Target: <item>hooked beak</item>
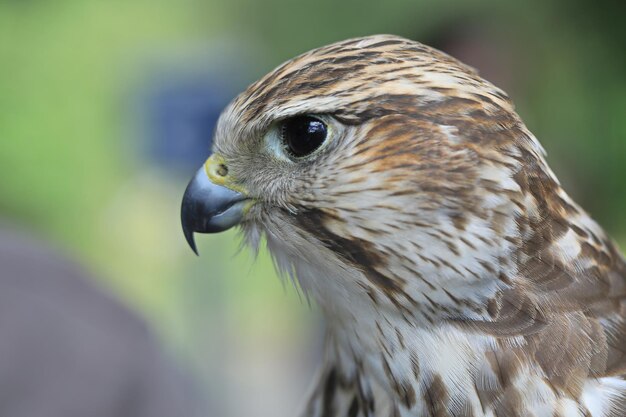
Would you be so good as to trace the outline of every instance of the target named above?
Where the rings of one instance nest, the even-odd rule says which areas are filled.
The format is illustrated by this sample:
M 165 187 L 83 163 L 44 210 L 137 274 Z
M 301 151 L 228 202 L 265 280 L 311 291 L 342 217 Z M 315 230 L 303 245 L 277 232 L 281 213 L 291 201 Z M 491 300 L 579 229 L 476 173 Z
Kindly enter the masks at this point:
M 192 250 L 198 255 L 193 232 L 204 233 L 215 233 L 224 231 L 238 224 L 242 219 L 247 203 L 247 197 L 238 192 L 217 184 L 211 180 L 207 174 L 208 168 L 203 167 L 199 169 L 186 188 L 182 201 L 181 212 L 181 219 L 183 231 L 186 239 Z

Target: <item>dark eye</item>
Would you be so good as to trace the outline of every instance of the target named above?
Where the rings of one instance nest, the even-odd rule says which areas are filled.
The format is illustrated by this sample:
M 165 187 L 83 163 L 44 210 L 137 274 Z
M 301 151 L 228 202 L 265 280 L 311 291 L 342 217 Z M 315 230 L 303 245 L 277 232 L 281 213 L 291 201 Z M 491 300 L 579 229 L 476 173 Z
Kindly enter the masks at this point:
M 327 127 L 325 123 L 315 117 L 307 116 L 297 116 L 284 121 L 281 127 L 281 139 L 288 152 L 295 157 L 303 157 L 310 154 L 321 146 L 327 137 Z

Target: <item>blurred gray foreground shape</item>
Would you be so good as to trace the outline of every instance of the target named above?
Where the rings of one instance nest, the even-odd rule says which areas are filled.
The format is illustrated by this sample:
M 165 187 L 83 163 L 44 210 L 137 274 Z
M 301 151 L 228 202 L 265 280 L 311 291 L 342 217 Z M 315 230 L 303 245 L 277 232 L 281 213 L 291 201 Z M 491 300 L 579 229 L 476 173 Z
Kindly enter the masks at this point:
M 168 359 L 143 321 L 104 291 L 98 288 L 78 267 L 44 246 L 0 225 L 0 417 L 200 417 L 200 401 L 191 379 L 187 377 Z

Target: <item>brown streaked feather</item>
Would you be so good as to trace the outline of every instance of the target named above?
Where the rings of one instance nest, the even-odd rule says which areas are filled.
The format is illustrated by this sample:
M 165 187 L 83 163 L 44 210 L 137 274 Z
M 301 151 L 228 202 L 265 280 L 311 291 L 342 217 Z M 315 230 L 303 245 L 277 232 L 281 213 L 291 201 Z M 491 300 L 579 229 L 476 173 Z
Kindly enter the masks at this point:
M 569 198 L 546 163 L 544 150 L 524 125 L 506 94 L 478 76 L 474 70 L 434 49 L 394 36 L 376 36 L 344 41 L 300 55 L 253 84 L 228 107 L 218 124 L 215 145 L 232 174 L 257 202 L 248 213 L 243 227 L 256 243 L 264 231 L 271 249 L 285 271 L 296 273 L 304 288 L 313 292 L 329 322 L 329 333 L 335 341 L 306 417 L 472 416 L 525 417 L 548 412 L 556 416 L 576 409 L 581 416 L 621 417 L 626 393 L 615 394 L 601 413 L 585 404 L 588 387 L 611 375 L 621 384 L 626 373 L 626 263 L 615 245 L 589 216 Z M 269 133 L 285 119 L 300 115 L 320 116 L 335 134 L 319 152 L 298 160 L 285 155 Z

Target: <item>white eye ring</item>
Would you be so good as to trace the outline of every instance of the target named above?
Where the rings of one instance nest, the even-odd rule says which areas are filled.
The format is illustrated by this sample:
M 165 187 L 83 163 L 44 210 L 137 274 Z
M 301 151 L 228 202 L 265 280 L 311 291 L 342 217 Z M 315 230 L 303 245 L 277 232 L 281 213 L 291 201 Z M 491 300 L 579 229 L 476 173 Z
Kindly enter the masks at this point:
M 281 160 L 295 162 L 311 159 L 331 141 L 335 130 L 332 124 L 332 119 L 324 115 L 297 115 L 280 120 L 273 124 L 268 131 L 264 138 L 267 148 L 271 154 Z M 305 150 L 300 156 L 294 149 L 294 144 L 287 143 L 289 139 L 287 129 L 294 131 L 290 135 L 315 135 L 309 138 L 303 137 L 302 141 L 310 140 L 314 141 L 314 143 L 303 143 L 302 148 L 297 151 Z M 318 130 L 312 132 L 305 127 L 297 125 L 301 122 L 304 123 L 313 122 L 317 122 L 313 128 Z M 321 130 L 326 134 L 320 139 L 319 133 L 320 127 L 319 122 L 323 127 Z M 289 126 L 286 124 L 296 122 L 296 126 Z M 320 143 L 315 145 L 316 140 Z

